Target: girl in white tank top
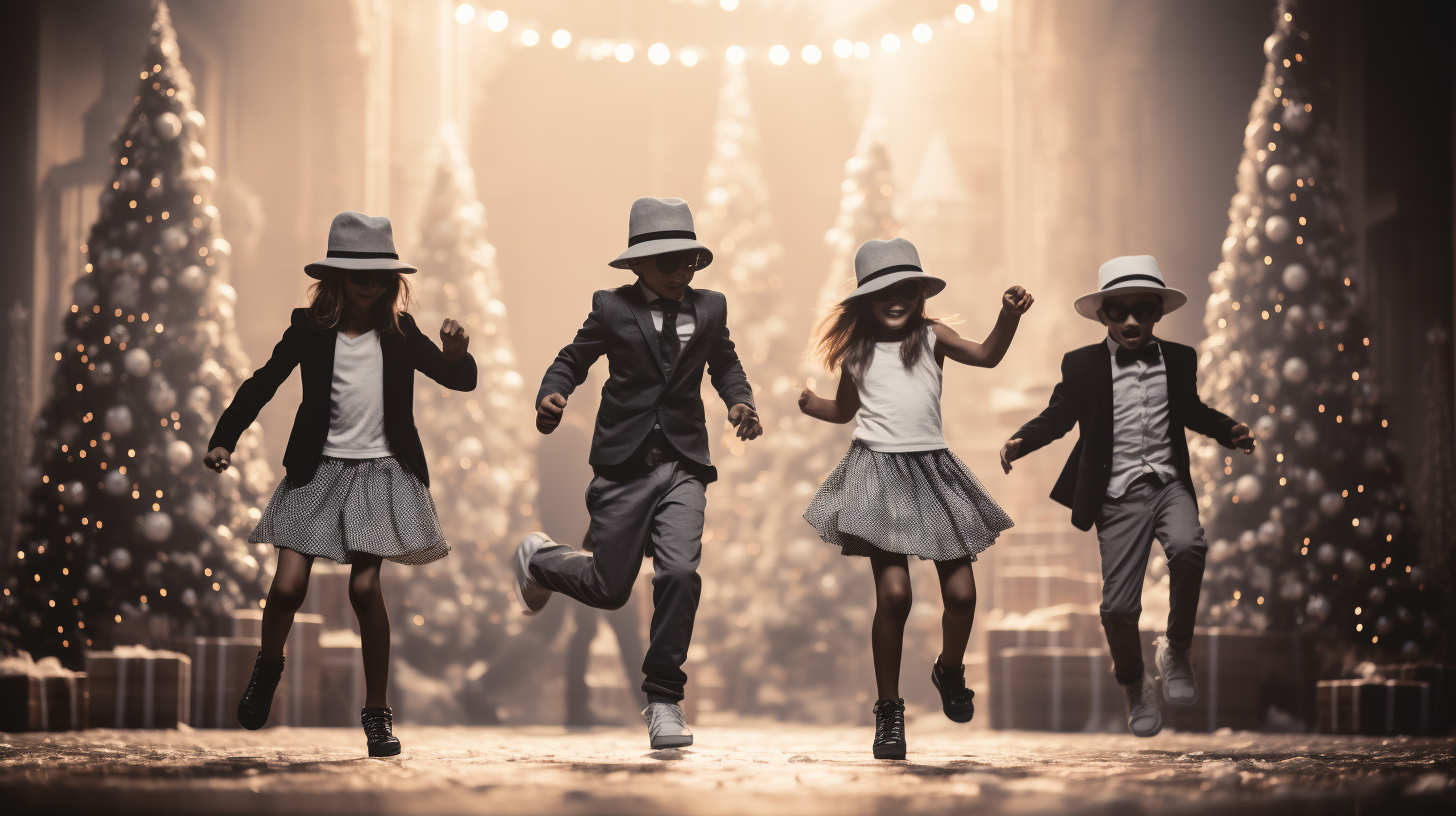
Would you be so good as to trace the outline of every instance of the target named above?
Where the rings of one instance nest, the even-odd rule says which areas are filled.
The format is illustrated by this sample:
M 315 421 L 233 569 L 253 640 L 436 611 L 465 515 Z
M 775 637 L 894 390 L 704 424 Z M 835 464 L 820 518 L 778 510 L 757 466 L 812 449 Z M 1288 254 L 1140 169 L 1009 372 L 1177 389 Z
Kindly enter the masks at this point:
M 832 423 L 858 422 L 850 450 L 818 491 L 804 515 L 824 540 L 850 556 L 867 556 L 876 582 L 876 609 L 871 635 L 879 700 L 875 703 L 876 733 L 872 748 L 876 758 L 905 758 L 903 703 L 898 686 L 904 627 L 910 608 L 909 554 L 936 562 L 944 604 L 942 651 L 930 672 L 946 714 L 952 721 L 967 722 L 973 717 L 973 692 L 965 687 L 963 657 L 974 616 L 976 597 L 972 561 L 1013 523 L 961 461 L 947 449 L 941 422 L 942 367 L 946 358 L 971 366 L 995 367 L 1006 353 L 1020 319 L 1034 299 L 1020 287 L 1011 287 L 1002 296 L 998 322 L 982 344 L 966 340 L 949 327 L 924 315 L 924 301 L 944 289 L 945 281 L 923 272 L 913 245 L 903 239 L 862 244 L 855 260 L 859 287 L 823 323 L 816 349 L 830 371 L 842 370 L 835 399 L 826 399 L 805 388 L 798 403 L 805 414 Z

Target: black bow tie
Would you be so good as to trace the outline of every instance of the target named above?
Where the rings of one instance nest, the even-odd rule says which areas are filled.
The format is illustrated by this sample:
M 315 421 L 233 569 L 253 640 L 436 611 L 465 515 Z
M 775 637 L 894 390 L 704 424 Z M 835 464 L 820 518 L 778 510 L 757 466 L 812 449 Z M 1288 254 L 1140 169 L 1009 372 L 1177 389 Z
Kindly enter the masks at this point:
M 1126 366 L 1140 360 L 1150 365 L 1157 363 L 1160 359 L 1160 353 L 1157 345 L 1150 342 L 1140 347 L 1136 350 L 1129 350 L 1121 346 L 1116 349 L 1115 355 L 1119 366 Z

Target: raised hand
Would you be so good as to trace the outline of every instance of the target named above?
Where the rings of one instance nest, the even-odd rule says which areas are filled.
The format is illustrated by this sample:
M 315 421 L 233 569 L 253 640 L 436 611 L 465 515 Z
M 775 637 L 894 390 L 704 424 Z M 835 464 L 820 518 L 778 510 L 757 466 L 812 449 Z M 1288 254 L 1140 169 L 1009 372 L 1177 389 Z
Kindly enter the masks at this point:
M 1256 442 L 1250 431 L 1249 427 L 1245 424 L 1240 423 L 1234 426 L 1232 430 L 1232 441 L 1235 447 L 1243 449 L 1246 454 L 1252 454 L 1256 446 Z
M 1031 307 L 1035 298 L 1021 286 L 1012 286 L 1003 294 L 1002 303 L 1002 311 L 1007 314 L 1019 317 Z
M 798 405 L 802 413 L 809 414 L 807 407 L 810 401 L 817 396 L 809 388 L 804 387 L 798 399 Z
M 735 405 L 729 410 L 728 419 L 737 429 L 736 434 L 740 440 L 754 440 L 764 432 L 756 411 L 747 404 L 740 403 Z
M 536 418 L 536 427 L 541 434 L 551 434 L 559 424 L 568 400 L 560 394 L 552 393 L 543 398 L 537 409 Z
M 452 318 L 447 318 L 443 321 L 440 332 L 443 353 L 446 359 L 451 365 L 455 365 L 463 360 L 467 352 L 469 337 L 462 325 Z
M 204 465 L 218 473 L 225 471 L 230 465 L 230 451 L 223 447 L 216 447 L 207 453 L 203 460 Z
M 1020 445 L 1023 439 L 1018 438 L 1014 438 L 1005 443 L 1000 451 L 1000 461 L 1004 473 L 1011 473 L 1012 467 L 1011 462 L 1018 458 Z

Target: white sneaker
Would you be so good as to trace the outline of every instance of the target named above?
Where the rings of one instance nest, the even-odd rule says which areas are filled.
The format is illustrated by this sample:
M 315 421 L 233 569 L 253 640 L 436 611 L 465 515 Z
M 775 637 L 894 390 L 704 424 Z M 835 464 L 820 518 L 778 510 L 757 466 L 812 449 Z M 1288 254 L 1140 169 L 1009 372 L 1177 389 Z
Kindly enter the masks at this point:
M 537 551 L 547 546 L 552 546 L 556 543 L 544 533 L 538 531 L 527 535 L 518 545 L 513 558 L 516 597 L 524 614 L 532 616 L 542 609 L 552 594 L 551 590 L 540 585 L 531 575 L 529 569 L 530 560 Z
M 1185 651 L 1174 649 L 1166 636 L 1159 636 L 1156 640 L 1155 662 L 1161 679 L 1164 698 L 1172 705 L 1192 705 L 1198 702 L 1199 695 L 1189 654 Z
M 693 735 L 686 725 L 684 715 L 680 705 L 675 703 L 651 703 L 642 713 L 647 721 L 651 747 L 655 749 L 676 748 L 686 747 L 693 744 Z

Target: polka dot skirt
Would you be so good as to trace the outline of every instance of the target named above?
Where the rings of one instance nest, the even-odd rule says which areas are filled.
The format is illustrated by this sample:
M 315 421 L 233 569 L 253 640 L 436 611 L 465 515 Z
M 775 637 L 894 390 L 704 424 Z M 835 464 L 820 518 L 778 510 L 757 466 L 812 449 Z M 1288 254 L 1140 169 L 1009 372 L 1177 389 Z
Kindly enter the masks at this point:
M 804 515 L 825 542 L 840 546 L 844 555 L 868 556 L 876 550 L 915 556 L 925 560 L 946 561 L 975 556 L 991 545 L 999 534 L 1014 524 L 960 459 L 947 449 L 894 453 L 874 451 L 857 440 L 817 492 Z
M 393 457 L 347 459 L 324 456 L 310 482 L 293 488 L 286 479 L 280 483 L 248 540 L 252 543 L 269 543 L 310 556 L 320 556 L 342 563 L 350 563 L 352 553 L 367 553 L 406 565 L 426 564 L 443 557 L 449 552 L 428 488 Z

